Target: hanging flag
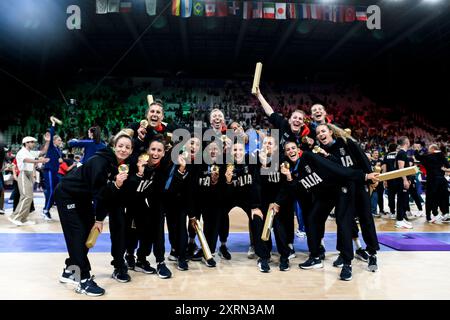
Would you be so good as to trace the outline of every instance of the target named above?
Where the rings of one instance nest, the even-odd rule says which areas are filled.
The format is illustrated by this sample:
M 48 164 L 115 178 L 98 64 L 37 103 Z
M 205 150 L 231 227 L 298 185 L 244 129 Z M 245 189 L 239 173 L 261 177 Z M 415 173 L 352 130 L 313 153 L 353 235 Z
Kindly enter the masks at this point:
M 333 21 L 333 6 L 331 5 L 323 5 L 322 8 L 322 17 L 324 21 Z
M 263 5 L 263 18 L 266 19 L 275 19 L 275 10 L 274 3 L 270 2 L 264 2 Z
M 263 4 L 264 3 L 260 2 L 253 1 L 252 7 L 253 9 L 252 15 L 253 19 L 259 19 L 263 18 Z
M 286 19 L 286 3 L 276 3 L 275 6 L 275 18 L 278 19 Z
M 311 19 L 312 17 L 311 9 L 311 5 L 309 4 L 302 4 L 300 5 L 302 8 L 302 18 L 305 19 Z
M 297 8 L 295 3 L 288 3 L 287 6 L 287 14 L 288 18 L 293 19 L 297 19 Z
M 108 11 L 108 0 L 96 0 L 96 14 L 106 14 Z
M 311 4 L 311 18 L 315 20 L 323 20 L 322 13 L 322 5 L 315 4 Z
M 359 21 L 367 21 L 367 8 L 365 7 L 356 7 L 356 20 Z
M 346 6 L 345 9 L 344 22 L 351 22 L 355 21 L 355 7 L 351 6 Z
M 192 0 L 181 0 L 180 5 L 180 16 L 186 18 L 190 17 L 191 16 L 192 8 Z
M 204 16 L 205 9 L 204 2 L 203 0 L 194 0 L 193 3 L 193 15 L 196 16 Z
M 240 2 L 241 1 L 232 1 L 228 7 L 228 14 L 232 16 L 239 16 L 241 11 Z
M 120 0 L 108 0 L 108 13 L 118 13 L 120 10 Z
M 205 15 L 208 17 L 215 16 L 216 10 L 216 5 L 214 1 L 205 1 Z
M 243 19 L 252 19 L 252 2 L 250 1 L 244 1 L 243 6 Z
M 180 0 L 172 0 L 172 15 L 176 16 L 180 16 L 181 11 L 180 8 L 181 10 L 181 5 Z
M 132 8 L 132 3 L 130 2 L 120 2 L 120 12 L 123 13 L 127 13 L 131 12 Z
M 335 5 L 337 6 L 333 6 L 333 12 L 332 21 L 341 23 L 345 21 L 345 11 L 343 6 Z
M 156 15 L 156 0 L 145 0 L 146 10 L 147 14 L 150 16 Z
M 215 14 L 219 17 L 224 17 L 228 15 L 228 9 L 227 2 L 224 0 L 217 0 L 216 7 L 217 14 Z

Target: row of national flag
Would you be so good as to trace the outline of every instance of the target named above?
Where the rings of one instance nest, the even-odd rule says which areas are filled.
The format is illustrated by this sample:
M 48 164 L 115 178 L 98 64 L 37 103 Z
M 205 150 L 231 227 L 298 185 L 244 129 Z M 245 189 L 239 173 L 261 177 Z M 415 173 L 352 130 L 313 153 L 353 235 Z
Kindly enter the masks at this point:
M 128 13 L 132 11 L 133 6 L 133 2 L 130 0 L 125 1 L 117 0 L 96 0 L 96 14 L 121 13 Z M 157 0 L 144 0 L 147 14 L 151 16 L 156 15 Z
M 237 1 L 215 0 L 172 0 L 172 15 L 187 18 L 194 16 L 219 17 L 236 16 L 246 19 L 308 19 L 337 22 L 367 21 L 366 7 L 358 7 L 346 5 L 316 4 L 283 3 L 256 1 Z

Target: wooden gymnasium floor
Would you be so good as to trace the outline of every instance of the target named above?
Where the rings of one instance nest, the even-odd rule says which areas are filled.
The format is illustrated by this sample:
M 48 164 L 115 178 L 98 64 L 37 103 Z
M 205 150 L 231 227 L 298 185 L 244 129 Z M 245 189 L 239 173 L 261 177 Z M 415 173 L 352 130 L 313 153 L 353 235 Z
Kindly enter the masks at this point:
M 365 263 L 357 260 L 353 261 L 353 281 L 345 282 L 338 279 L 339 270 L 331 266 L 336 257 L 335 244 L 330 242 L 326 244 L 328 250 L 324 268 L 317 270 L 300 270 L 297 265 L 306 259 L 306 239 L 295 238 L 297 257 L 291 260 L 291 270 L 287 272 L 280 272 L 277 265 L 278 255 L 273 255 L 270 274 L 262 274 L 257 269 L 255 260 L 247 259 L 246 250 L 248 245 L 247 226 L 247 217 L 237 209 L 230 212 L 231 228 L 231 236 L 241 240 L 237 250 L 232 253 L 232 261 L 226 261 L 216 256 L 217 268 L 207 268 L 202 262 L 189 262 L 189 271 L 182 272 L 177 270 L 174 263 L 166 261 L 173 274 L 171 279 L 160 279 L 156 276 L 130 271 L 132 282 L 121 284 L 111 278 L 112 269 L 110 265 L 111 257 L 107 249 L 100 252 L 91 252 L 89 256 L 97 282 L 106 289 L 106 295 L 95 299 L 224 299 L 287 300 L 321 299 L 448 299 L 450 292 L 450 279 L 447 275 L 450 262 L 450 251 L 397 251 L 384 246 L 378 255 L 380 270 L 376 273 L 367 272 Z M 7 214 L 0 217 L 0 259 L 1 263 L 0 288 L 14 288 L 14 290 L 0 290 L 0 299 L 94 299 L 84 295 L 76 294 L 70 285 L 63 285 L 58 282 L 66 255 L 60 226 L 56 210 L 52 208 L 53 222 L 45 222 L 39 214 L 43 201 L 42 194 L 37 193 L 35 200 L 37 210 L 30 217 L 38 223 L 34 226 L 20 227 L 13 226 L 7 219 L 11 209 L 7 209 Z M 418 232 L 431 233 L 447 237 L 450 232 L 450 225 L 427 225 L 425 218 L 421 217 L 413 222 L 414 230 L 408 231 L 395 229 L 393 220 L 378 218 L 376 222 L 378 232 L 399 232 L 403 233 Z M 327 235 L 332 238 L 336 229 L 335 222 L 329 220 L 326 227 Z M 31 245 L 23 246 L 24 237 L 28 241 Z M 152 255 L 150 261 L 153 266 L 155 261 Z M 107 235 L 104 235 L 104 241 L 108 242 Z M 170 246 L 166 241 L 166 251 Z

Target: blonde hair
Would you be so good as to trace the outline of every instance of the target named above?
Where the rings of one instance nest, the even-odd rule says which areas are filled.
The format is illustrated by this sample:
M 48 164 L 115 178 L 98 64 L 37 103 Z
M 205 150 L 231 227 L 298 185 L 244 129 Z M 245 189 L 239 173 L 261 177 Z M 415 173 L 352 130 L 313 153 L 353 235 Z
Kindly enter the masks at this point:
M 341 138 L 343 139 L 345 143 L 347 143 L 347 139 L 349 139 L 355 142 L 356 140 L 349 134 L 344 130 L 340 128 L 335 125 L 328 123 L 326 124 L 321 124 L 317 126 L 317 128 L 320 126 L 326 126 L 332 133 L 335 138 Z

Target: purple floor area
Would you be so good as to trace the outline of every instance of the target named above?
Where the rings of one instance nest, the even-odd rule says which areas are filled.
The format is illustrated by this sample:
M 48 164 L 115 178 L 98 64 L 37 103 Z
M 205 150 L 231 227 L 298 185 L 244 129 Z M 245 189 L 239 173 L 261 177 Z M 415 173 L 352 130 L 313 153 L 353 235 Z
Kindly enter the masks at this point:
M 0 233 L 0 253 L 27 252 L 45 252 L 49 253 L 66 252 L 66 247 L 63 234 L 59 233 Z M 380 246 L 382 251 L 408 250 L 419 251 L 450 251 L 450 233 L 379 233 Z M 247 252 L 249 244 L 249 235 L 246 233 L 231 233 L 227 244 L 231 252 Z M 100 235 L 96 245 L 91 251 L 94 252 L 110 252 L 110 242 L 109 233 L 105 233 Z M 327 251 L 336 251 L 336 233 L 327 233 L 324 240 Z M 307 252 L 307 246 L 306 239 L 300 239 L 295 237 L 294 245 L 296 252 Z M 170 250 L 170 245 L 166 235 L 166 251 Z

